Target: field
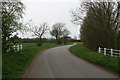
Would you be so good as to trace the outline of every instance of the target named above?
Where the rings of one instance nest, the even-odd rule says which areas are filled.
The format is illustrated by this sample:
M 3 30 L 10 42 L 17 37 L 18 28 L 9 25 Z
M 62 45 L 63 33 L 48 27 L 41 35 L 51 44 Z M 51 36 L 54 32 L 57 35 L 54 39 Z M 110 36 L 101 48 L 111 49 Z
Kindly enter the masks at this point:
M 2 77 L 5 78 L 20 78 L 23 73 L 24 73 L 25 69 L 28 65 L 29 63 L 30 65 L 30 63 L 33 58 L 37 53 L 46 49 L 51 48 L 57 46 L 61 46 L 65 44 L 63 44 L 59 45 L 54 43 L 44 43 L 43 46 L 39 47 L 35 45 L 37 44 L 33 43 L 22 43 L 23 47 L 23 50 L 16 53 L 8 54 L 4 54 L 2 55 L 3 59 L 2 65 L 3 63 L 2 68 L 2 72 L 3 70 Z
M 90 62 L 98 65 L 108 69 L 112 71 L 120 74 L 119 63 L 120 65 L 120 58 L 108 56 L 105 56 L 99 53 L 95 52 L 92 51 L 88 49 L 85 45 L 81 44 L 77 44 L 79 45 L 72 46 L 70 49 L 71 52 L 77 56 L 86 60 Z

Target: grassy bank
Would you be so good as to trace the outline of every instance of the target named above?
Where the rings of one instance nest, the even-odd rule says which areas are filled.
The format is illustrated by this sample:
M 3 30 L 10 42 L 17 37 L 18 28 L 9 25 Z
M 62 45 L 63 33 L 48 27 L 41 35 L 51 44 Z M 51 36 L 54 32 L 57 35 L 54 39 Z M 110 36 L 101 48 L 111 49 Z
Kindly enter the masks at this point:
M 22 75 L 23 73 L 25 70 L 25 68 L 29 65 L 27 64 L 31 64 L 30 63 L 33 58 L 37 53 L 46 49 L 58 46 L 61 46 L 65 44 L 60 44 L 60 45 L 53 43 L 44 43 L 43 46 L 39 47 L 35 45 L 37 44 L 33 43 L 23 43 L 23 50 L 19 52 L 12 54 L 4 54 L 2 55 L 3 59 L 2 64 L 2 73 L 3 71 L 2 76 L 4 78 L 17 78 L 21 77 L 21 73 Z
M 90 62 L 104 67 L 111 70 L 112 71 L 120 74 L 120 70 L 119 67 L 120 61 L 119 63 L 120 58 L 113 57 L 109 56 L 105 56 L 96 52 L 94 52 L 90 50 L 87 48 L 85 48 L 87 47 L 82 44 L 80 44 L 70 47 L 70 51 L 76 55 L 77 56 L 86 60 Z

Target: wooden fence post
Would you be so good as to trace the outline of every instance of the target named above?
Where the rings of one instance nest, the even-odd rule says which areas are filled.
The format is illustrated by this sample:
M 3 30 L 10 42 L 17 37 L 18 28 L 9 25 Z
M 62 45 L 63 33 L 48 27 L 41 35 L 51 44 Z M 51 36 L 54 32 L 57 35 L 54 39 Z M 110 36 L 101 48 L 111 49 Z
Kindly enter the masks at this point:
M 106 48 L 104 48 L 104 55 L 106 55 Z
M 22 50 L 22 45 L 20 45 L 20 50 Z
M 111 49 L 111 56 L 113 56 L 113 49 Z
M 16 51 L 16 46 L 14 44 L 13 47 L 14 51 Z
M 98 51 L 100 54 L 101 52 L 101 48 L 99 46 Z
M 19 45 L 17 45 L 17 51 L 19 51 Z

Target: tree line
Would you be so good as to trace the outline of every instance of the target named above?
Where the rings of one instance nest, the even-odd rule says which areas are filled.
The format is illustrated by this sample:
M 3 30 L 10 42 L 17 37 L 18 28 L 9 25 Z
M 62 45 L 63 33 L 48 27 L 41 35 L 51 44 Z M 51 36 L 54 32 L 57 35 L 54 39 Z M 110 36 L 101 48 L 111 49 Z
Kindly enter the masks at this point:
M 63 43 L 66 44 L 70 38 L 69 36 L 70 32 L 65 26 L 65 23 L 58 22 L 54 24 L 53 23 L 51 30 L 49 27 L 51 26 L 47 26 L 49 25 L 45 22 L 44 22 L 40 24 L 38 25 L 40 26 L 38 26 L 31 24 L 32 22 L 31 21 L 26 25 L 25 30 L 26 30 L 25 33 L 29 31 L 34 35 L 31 36 L 35 36 L 37 38 L 37 42 L 36 40 L 38 46 L 42 46 L 42 41 L 43 43 L 42 38 L 46 33 L 48 33 L 55 38 L 56 43 L 59 44 Z
M 81 8 L 78 9 L 71 12 L 72 18 L 72 22 L 76 24 L 78 24 L 82 27 L 80 27 L 80 31 L 81 35 L 80 34 L 81 39 L 84 43 L 85 44 L 91 49 L 93 50 L 97 50 L 99 46 L 100 47 L 104 47 L 109 48 L 120 49 L 120 2 L 84 2 L 81 4 Z
M 15 36 L 13 36 L 17 38 L 14 38 L 14 42 L 18 44 L 21 43 L 38 43 L 36 42 L 40 39 L 38 38 L 21 38 L 16 35 Z M 41 41 L 41 43 L 57 43 L 56 39 L 54 38 L 42 38 Z M 80 40 L 77 40 L 73 38 L 69 37 L 67 41 L 68 43 L 71 42 L 80 42 Z M 61 43 L 64 44 L 64 40 L 65 39 L 61 38 Z
M 58 22 L 53 25 L 52 26 L 51 30 L 46 22 L 44 22 L 40 24 L 38 25 L 40 26 L 31 25 L 30 23 L 32 22 L 28 23 L 27 27 L 26 25 L 27 31 L 28 33 L 28 29 L 31 33 L 32 31 L 33 37 L 34 35 L 37 39 L 37 44 L 38 46 L 42 46 L 42 41 L 43 43 L 42 38 L 46 33 L 48 33 L 56 39 L 56 43 L 59 44 L 64 43 L 65 45 L 68 41 L 70 37 L 69 38 L 70 31 L 66 28 L 64 23 Z

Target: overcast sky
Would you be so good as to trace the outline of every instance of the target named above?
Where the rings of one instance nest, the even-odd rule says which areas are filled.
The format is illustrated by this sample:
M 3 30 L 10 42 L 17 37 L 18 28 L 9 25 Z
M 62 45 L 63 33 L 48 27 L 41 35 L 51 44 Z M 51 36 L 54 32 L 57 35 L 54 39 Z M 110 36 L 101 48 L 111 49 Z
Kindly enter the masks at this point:
M 38 24 L 43 22 L 47 22 L 50 28 L 54 23 L 59 22 L 61 22 L 66 24 L 66 28 L 71 32 L 70 36 L 74 38 L 74 36 L 78 37 L 79 39 L 79 31 L 80 27 L 76 25 L 75 25 L 70 21 L 71 19 L 70 15 L 70 11 L 71 9 L 75 9 L 79 7 L 79 5 L 80 1 L 78 0 L 22 0 L 22 3 L 23 1 L 26 8 L 25 15 L 23 19 L 25 23 L 26 22 L 32 19 L 32 21 L 35 25 L 39 25 Z M 24 35 L 19 35 L 22 37 L 32 37 L 31 34 L 32 33 L 28 33 Z M 52 37 L 48 34 L 47 34 L 45 35 L 43 36 L 45 37 Z

